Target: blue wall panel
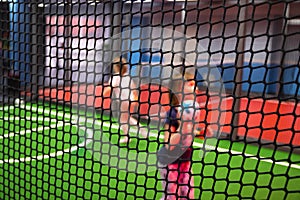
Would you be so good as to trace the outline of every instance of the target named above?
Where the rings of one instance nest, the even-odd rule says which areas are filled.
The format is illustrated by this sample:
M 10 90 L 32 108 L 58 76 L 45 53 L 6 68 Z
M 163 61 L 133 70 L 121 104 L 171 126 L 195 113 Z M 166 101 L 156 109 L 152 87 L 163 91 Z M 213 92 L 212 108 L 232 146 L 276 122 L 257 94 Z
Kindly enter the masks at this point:
M 16 74 L 19 74 L 20 82 L 20 86 L 23 87 L 28 84 L 25 83 L 30 83 L 31 78 L 30 71 L 30 11 L 29 4 L 24 2 L 26 0 L 14 0 L 9 3 L 10 19 L 10 51 L 9 55 L 11 62 L 13 68 Z

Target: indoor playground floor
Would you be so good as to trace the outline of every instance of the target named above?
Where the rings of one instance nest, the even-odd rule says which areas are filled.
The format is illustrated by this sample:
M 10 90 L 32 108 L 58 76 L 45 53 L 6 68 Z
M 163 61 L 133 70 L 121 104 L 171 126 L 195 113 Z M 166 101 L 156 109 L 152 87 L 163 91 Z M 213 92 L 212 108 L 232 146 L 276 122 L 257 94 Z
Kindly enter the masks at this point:
M 0 107 L 0 177 L 5 177 L 4 181 L 0 179 L 0 199 L 45 199 L 159 199 L 162 193 L 160 177 L 158 171 L 152 171 L 138 174 L 131 172 L 126 172 L 126 161 L 123 162 L 124 170 L 111 167 L 118 165 L 119 159 L 110 159 L 110 165 L 102 164 L 89 149 L 89 141 L 86 137 L 88 126 L 93 126 L 94 134 L 100 136 L 106 135 L 112 144 L 118 145 L 119 136 L 118 131 L 119 125 L 100 113 L 91 112 L 84 110 L 75 110 L 57 103 L 41 102 L 27 103 L 23 106 L 5 105 Z M 208 146 L 209 151 L 203 155 L 203 143 L 208 140 L 202 140 L 197 138 L 194 143 L 193 166 L 192 166 L 195 183 L 195 198 L 200 199 L 245 199 L 249 198 L 262 199 L 300 199 L 299 187 L 300 183 L 300 155 L 284 151 L 220 139 L 214 145 Z M 125 148 L 130 152 L 156 152 L 159 147 L 159 128 L 150 128 L 151 136 L 148 140 L 136 138 L 128 146 L 120 144 L 120 148 Z M 88 116 L 99 122 L 95 125 L 89 122 Z M 103 146 L 102 157 L 109 151 Z M 77 119 L 75 115 L 80 116 L 81 121 Z

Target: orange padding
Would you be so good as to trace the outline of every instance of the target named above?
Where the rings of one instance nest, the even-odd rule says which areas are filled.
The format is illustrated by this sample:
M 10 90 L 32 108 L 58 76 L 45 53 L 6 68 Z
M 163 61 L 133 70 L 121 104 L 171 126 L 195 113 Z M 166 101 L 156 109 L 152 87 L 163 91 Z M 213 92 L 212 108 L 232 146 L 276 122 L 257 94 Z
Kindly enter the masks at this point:
M 274 100 L 265 100 L 260 98 L 254 99 L 242 98 L 240 102 L 239 122 L 238 129 L 238 134 L 242 136 L 286 144 L 300 145 L 300 104 L 298 103 Z M 39 92 L 39 97 L 52 101 L 71 102 L 75 104 L 90 106 L 103 109 L 110 109 L 111 101 L 109 97 L 102 98 L 102 86 L 86 85 L 81 85 L 80 87 L 76 86 L 69 88 L 67 87 L 59 89 L 44 89 Z M 201 127 L 205 124 L 210 124 L 210 127 L 215 131 L 226 133 L 232 132 L 232 114 L 234 102 L 232 98 L 226 98 L 220 99 L 219 95 L 212 96 L 208 99 L 205 93 L 199 95 L 197 99 L 201 107 Z M 142 85 L 140 95 L 140 104 L 139 115 L 151 115 L 151 119 L 158 120 L 161 115 L 169 109 L 169 96 L 166 89 L 155 85 L 152 86 Z

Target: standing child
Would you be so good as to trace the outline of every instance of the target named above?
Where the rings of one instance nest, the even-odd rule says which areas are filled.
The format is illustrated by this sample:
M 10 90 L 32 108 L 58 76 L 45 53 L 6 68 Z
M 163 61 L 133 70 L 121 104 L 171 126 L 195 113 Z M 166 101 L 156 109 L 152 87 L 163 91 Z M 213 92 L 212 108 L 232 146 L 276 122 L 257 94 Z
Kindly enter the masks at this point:
M 133 126 L 137 126 L 138 129 L 143 137 L 147 137 L 148 134 L 145 128 L 141 128 L 137 120 L 130 115 L 134 107 L 138 106 L 138 93 L 139 95 L 138 89 L 128 73 L 128 66 L 127 61 L 123 58 L 118 57 L 113 60 L 113 74 L 109 81 L 110 87 L 105 87 L 103 92 L 103 96 L 107 96 L 108 93 L 111 92 L 114 99 L 116 99 L 113 104 L 120 106 L 115 109 L 120 113 L 118 117 L 120 118 L 120 126 L 123 132 L 124 136 L 119 142 L 122 143 L 126 143 L 130 141 L 129 136 L 129 125 Z
M 197 90 L 193 74 L 185 73 L 184 78 L 181 82 L 182 83 L 180 87 L 182 92 L 181 94 L 171 94 L 171 108 L 167 114 L 167 118 L 165 122 L 164 133 L 164 144 L 159 152 L 158 158 L 160 165 L 166 165 L 160 169 L 160 171 L 164 193 L 163 199 L 194 199 L 194 182 L 191 168 L 192 150 L 192 145 L 194 137 L 197 133 L 196 125 L 199 121 L 200 115 L 199 105 L 196 101 L 195 96 L 195 90 Z

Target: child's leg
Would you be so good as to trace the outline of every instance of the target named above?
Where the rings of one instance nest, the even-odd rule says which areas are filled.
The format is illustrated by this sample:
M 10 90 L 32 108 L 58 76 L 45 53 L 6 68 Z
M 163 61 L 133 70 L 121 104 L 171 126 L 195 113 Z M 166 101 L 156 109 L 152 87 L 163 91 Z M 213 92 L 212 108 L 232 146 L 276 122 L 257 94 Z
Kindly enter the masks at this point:
M 139 130 L 139 134 L 143 136 L 145 138 L 149 137 L 148 136 L 148 132 L 146 128 L 145 127 L 141 127 L 143 126 L 139 123 L 138 122 L 136 119 L 130 116 L 130 117 L 129 121 L 130 125 L 136 126 Z
M 129 124 L 128 126 L 130 119 L 130 114 L 128 110 L 129 104 L 129 102 L 125 101 L 121 101 L 120 104 L 120 126 L 123 132 L 124 136 L 124 138 L 120 140 L 120 143 L 125 143 L 129 141 L 128 133 L 129 131 Z
M 177 198 L 177 193 L 179 189 L 177 184 L 179 176 L 178 171 L 178 167 L 179 167 L 177 163 L 173 164 L 169 164 L 166 168 L 161 169 L 160 174 L 161 172 L 161 178 L 163 179 L 162 184 L 164 195 L 161 199 L 172 200 L 176 200 Z
M 162 187 L 163 195 L 161 199 L 162 200 L 166 199 L 165 198 L 166 184 L 166 179 L 168 171 L 167 167 L 163 167 L 165 168 L 161 168 L 159 169 L 160 173 Z
M 147 128 L 142 128 L 138 121 L 131 116 L 131 109 L 130 102 L 128 101 L 121 101 L 120 106 L 120 125 L 122 130 L 125 137 L 121 140 L 120 139 L 120 143 L 125 143 L 129 141 L 128 132 L 129 134 L 130 128 L 131 127 L 135 127 L 139 129 L 141 135 L 145 138 L 147 137 L 148 133 L 146 129 Z
M 145 138 L 149 137 L 148 136 L 148 132 L 146 128 L 147 127 L 142 127 L 142 125 L 134 118 L 130 115 L 130 117 L 129 121 L 130 125 L 136 126 L 139 129 L 139 133 Z M 138 111 L 136 111 L 139 105 L 138 106 L 138 102 L 133 101 L 135 102 L 130 102 L 130 114 L 135 113 L 139 114 Z
M 179 199 L 194 199 L 194 182 L 192 174 L 191 166 L 191 162 L 181 162 L 179 168 L 180 168 L 179 183 L 180 184 L 178 194 L 181 198 Z

